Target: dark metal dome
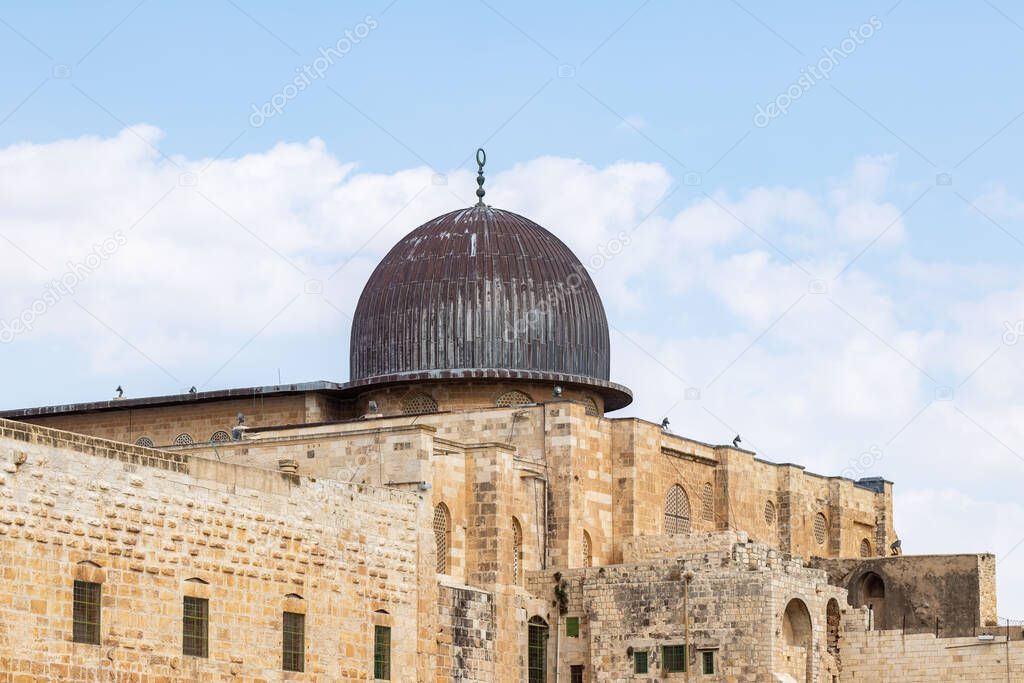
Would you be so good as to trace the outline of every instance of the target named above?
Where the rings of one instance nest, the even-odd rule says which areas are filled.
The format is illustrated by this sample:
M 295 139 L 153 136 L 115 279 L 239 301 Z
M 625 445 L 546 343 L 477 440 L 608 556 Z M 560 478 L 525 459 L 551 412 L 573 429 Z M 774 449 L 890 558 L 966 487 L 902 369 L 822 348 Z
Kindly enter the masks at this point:
M 441 215 L 407 234 L 384 258 L 370 277 L 359 299 L 352 326 L 349 385 L 373 385 L 414 380 L 487 378 L 531 379 L 590 386 L 603 396 L 609 411 L 631 403 L 630 391 L 609 381 L 609 330 L 601 299 L 586 269 L 564 243 L 537 223 L 510 212 L 479 205 Z

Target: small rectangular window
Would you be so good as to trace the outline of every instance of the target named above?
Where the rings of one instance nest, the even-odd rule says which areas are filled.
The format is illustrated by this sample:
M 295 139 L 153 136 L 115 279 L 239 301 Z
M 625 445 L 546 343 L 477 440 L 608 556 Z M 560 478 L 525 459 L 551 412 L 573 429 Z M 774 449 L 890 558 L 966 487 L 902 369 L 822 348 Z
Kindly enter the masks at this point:
M 662 650 L 663 662 L 662 667 L 664 672 L 686 672 L 686 649 L 685 645 L 665 645 Z
M 579 637 L 579 617 L 566 617 L 566 637 Z
M 634 651 L 633 659 L 634 667 L 634 674 L 648 674 L 648 651 Z
M 304 672 L 304 615 L 299 613 L 283 612 L 283 661 L 282 668 L 286 671 Z
M 709 650 L 701 652 L 702 660 L 702 674 L 715 674 L 715 652 Z
M 374 678 L 378 680 L 390 680 L 391 650 L 391 628 L 384 626 L 375 626 L 374 653 Z
M 73 641 L 77 643 L 100 645 L 101 589 L 101 584 L 75 580 L 73 587 Z
M 209 604 L 207 599 L 185 596 L 183 600 L 183 655 L 208 658 L 208 636 Z
M 570 665 L 570 683 L 584 683 L 584 665 Z

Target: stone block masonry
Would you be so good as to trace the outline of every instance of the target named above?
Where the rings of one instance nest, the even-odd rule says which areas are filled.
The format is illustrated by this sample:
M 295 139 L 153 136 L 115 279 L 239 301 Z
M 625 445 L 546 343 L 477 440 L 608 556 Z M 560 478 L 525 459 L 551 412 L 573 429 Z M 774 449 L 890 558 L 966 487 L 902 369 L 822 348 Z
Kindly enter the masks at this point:
M 391 626 L 391 680 L 414 681 L 425 645 L 419 633 L 417 544 L 419 499 L 414 494 L 322 481 L 135 447 L 0 419 L 0 574 L 0 681 L 197 681 L 372 680 L 374 624 Z M 77 579 L 101 583 L 100 645 L 72 642 L 73 582 Z M 182 604 L 185 594 L 209 599 L 209 657 L 182 656 Z M 305 614 L 305 673 L 282 673 L 282 613 L 286 610 Z

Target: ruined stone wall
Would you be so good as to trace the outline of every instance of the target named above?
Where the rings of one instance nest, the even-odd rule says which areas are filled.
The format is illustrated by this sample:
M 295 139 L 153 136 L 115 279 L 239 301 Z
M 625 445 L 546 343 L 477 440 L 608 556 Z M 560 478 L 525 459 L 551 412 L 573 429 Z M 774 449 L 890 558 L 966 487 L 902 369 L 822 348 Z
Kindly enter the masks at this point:
M 0 573 L 0 669 L 15 680 L 55 681 L 122 680 L 206 681 L 361 680 L 372 678 L 373 624 L 392 626 L 392 680 L 425 680 L 433 663 L 433 609 L 422 609 L 417 600 L 424 597 L 432 607 L 437 601 L 434 579 L 419 585 L 418 563 L 432 560 L 431 547 L 419 548 L 424 505 L 411 493 L 319 481 L 158 451 L 0 420 Z M 102 582 L 101 646 L 72 643 L 72 585 L 76 578 Z M 195 591 L 210 601 L 209 658 L 182 657 L 182 597 Z M 285 610 L 305 612 L 306 674 L 281 673 L 281 614 Z
M 1011 640 L 1008 644 L 1004 635 L 996 636 L 993 641 L 979 641 L 976 637 L 936 638 L 933 633 L 904 634 L 899 631 L 863 631 L 843 634 L 843 682 L 884 683 L 949 683 L 965 681 L 980 683 L 1016 682 L 1024 680 L 1024 640 Z
M 826 570 L 830 583 L 848 590 L 850 604 L 857 607 L 874 601 L 874 628 L 937 633 L 940 637 L 974 635 L 978 627 L 995 625 L 995 558 L 991 555 L 945 555 L 941 556 L 901 556 L 860 560 L 815 558 L 811 564 Z M 882 583 L 884 595 L 880 601 L 867 596 L 867 578 L 877 575 Z
M 745 541 L 726 545 L 727 533 L 712 550 L 697 551 L 672 561 L 662 559 L 598 568 L 532 573 L 528 586 L 538 598 L 565 595 L 565 615 L 560 615 L 556 605 L 544 616 L 559 634 L 549 642 L 550 670 L 554 671 L 554 649 L 558 649 L 558 681 L 568 681 L 572 664 L 585 665 L 589 681 L 619 681 L 632 679 L 633 655 L 640 650 L 648 652 L 649 676 L 660 679 L 684 679 L 686 674 L 663 672 L 662 646 L 689 644 L 689 673 L 708 681 L 773 681 L 774 672 L 787 672 L 799 667 L 804 680 L 824 681 L 834 667 L 825 643 L 827 602 L 843 599 L 843 591 L 828 586 L 823 571 L 806 568 L 765 545 Z M 803 602 L 811 618 L 807 646 L 799 651 L 804 660 L 796 663 L 785 660 L 794 654 L 783 640 L 783 620 L 788 603 L 795 599 Z M 703 651 L 714 652 L 716 674 L 702 675 L 700 664 Z M 580 637 L 570 638 L 563 629 L 567 617 L 580 618 Z

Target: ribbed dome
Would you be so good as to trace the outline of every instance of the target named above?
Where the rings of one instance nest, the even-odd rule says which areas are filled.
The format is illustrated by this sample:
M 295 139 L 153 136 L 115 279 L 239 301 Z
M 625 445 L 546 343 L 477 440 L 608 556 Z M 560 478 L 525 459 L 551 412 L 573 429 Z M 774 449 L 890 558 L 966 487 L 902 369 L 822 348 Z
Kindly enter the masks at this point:
M 609 382 L 609 330 L 601 300 L 586 269 L 564 243 L 544 228 L 517 214 L 484 206 L 476 206 L 439 216 L 409 233 L 386 255 L 370 277 L 359 299 L 352 326 L 350 380 L 363 385 L 412 379 L 492 377 L 557 380 L 604 388 L 609 410 L 630 403 L 629 391 Z

